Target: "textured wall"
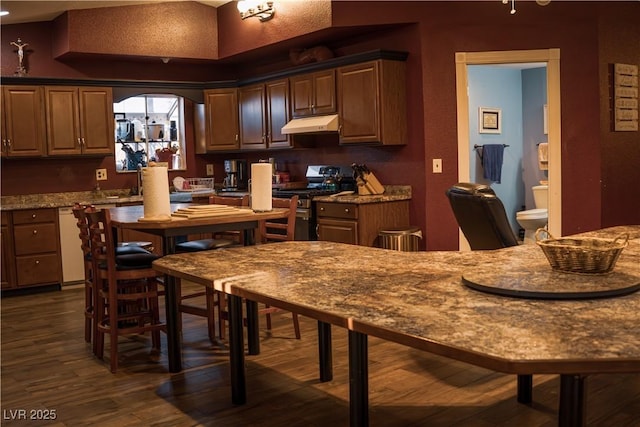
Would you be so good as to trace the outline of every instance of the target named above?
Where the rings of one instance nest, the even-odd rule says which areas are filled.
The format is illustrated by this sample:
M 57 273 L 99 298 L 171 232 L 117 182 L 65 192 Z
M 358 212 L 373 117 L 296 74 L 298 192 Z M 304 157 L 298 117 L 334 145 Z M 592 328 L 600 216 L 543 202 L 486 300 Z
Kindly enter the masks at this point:
M 563 178 L 563 232 L 569 233 L 594 229 L 604 225 L 640 222 L 639 195 L 640 167 L 640 146 L 638 132 L 610 132 L 608 63 L 640 63 L 640 44 L 620 40 L 639 40 L 640 2 L 551 2 L 550 6 L 540 7 L 533 2 L 518 2 L 518 13 L 512 16 L 501 2 L 366 2 L 338 2 L 327 8 L 326 2 L 309 2 L 319 8 L 314 15 L 308 11 L 295 15 L 280 5 L 272 22 L 241 21 L 233 4 L 218 8 L 218 26 L 230 32 L 220 36 L 219 55 L 224 61 L 205 64 L 144 63 L 135 58 L 84 60 L 55 59 L 51 50 L 51 23 L 2 26 L 1 75 L 12 75 L 17 64 L 15 54 L 7 42 L 19 37 L 30 43 L 29 72 L 32 76 L 122 78 L 214 81 L 221 75 L 232 75 L 234 66 L 244 75 L 260 69 L 257 65 L 272 63 L 309 32 L 326 37 L 337 54 L 342 55 L 380 48 L 409 51 L 407 64 L 409 143 L 406 147 L 340 147 L 335 137 L 318 138 L 313 149 L 225 155 L 189 156 L 189 176 L 202 176 L 205 163 L 214 163 L 220 180 L 222 160 L 231 156 L 255 160 L 261 157 L 274 156 L 286 162 L 297 176 L 301 177 L 307 164 L 364 162 L 371 166 L 384 184 L 411 184 L 414 192 L 410 219 L 426 232 L 426 244 L 429 249 L 457 249 L 458 229 L 443 191 L 457 180 L 457 126 L 454 52 L 560 48 Z M 2 160 L 2 194 L 34 193 L 90 189 L 96 167 L 113 167 L 111 158 L 90 160 Z M 365 35 L 336 39 L 326 27 L 331 26 L 340 31 L 361 25 Z M 132 184 L 124 177 L 115 177 L 109 168 L 109 179 L 103 188 L 119 188 Z M 161 31 L 152 44 L 166 45 L 165 49 L 194 46 L 185 42 L 174 45 Z M 443 174 L 431 174 L 431 158 L 443 158 Z M 115 40 L 127 33 L 127 49 L 134 49 L 133 32 L 117 29 Z M 390 30 L 387 26 L 371 33 L 374 24 L 412 24 Z M 153 45 L 145 55 L 159 55 Z M 292 65 L 283 63 L 274 67 L 286 68 Z M 41 179 L 37 177 L 59 177 L 61 179 Z
M 196 2 L 170 2 L 150 5 L 141 5 L 95 9 L 71 10 L 56 20 L 54 36 L 54 58 L 73 53 L 96 54 L 96 53 L 129 56 L 143 56 L 200 59 L 218 59 L 218 34 L 216 9 Z

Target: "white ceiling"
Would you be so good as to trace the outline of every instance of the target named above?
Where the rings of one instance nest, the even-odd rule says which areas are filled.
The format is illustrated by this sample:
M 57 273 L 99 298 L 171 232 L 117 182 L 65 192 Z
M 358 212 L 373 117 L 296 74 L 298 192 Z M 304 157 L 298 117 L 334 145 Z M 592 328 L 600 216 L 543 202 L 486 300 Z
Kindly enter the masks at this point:
M 23 0 L 21 1 L 1 1 L 0 6 L 1 10 L 10 12 L 10 14 L 0 18 L 0 24 L 14 24 L 31 22 L 48 21 L 52 20 L 67 10 L 98 8 L 141 4 L 156 3 L 159 0 L 119 1 L 98 1 L 94 0 L 74 1 L 39 1 Z M 229 1 L 197 1 L 200 3 L 213 7 L 217 7 Z M 182 0 L 162 0 L 163 2 L 176 1 Z

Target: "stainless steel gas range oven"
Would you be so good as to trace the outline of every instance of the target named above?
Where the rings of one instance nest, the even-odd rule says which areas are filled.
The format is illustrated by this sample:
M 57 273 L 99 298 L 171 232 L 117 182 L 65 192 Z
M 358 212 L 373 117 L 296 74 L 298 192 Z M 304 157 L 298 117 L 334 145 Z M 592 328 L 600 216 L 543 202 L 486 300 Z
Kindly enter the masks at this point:
M 315 211 L 313 204 L 313 197 L 336 194 L 345 191 L 356 191 L 356 186 L 351 166 L 344 166 L 313 165 L 307 167 L 306 175 L 307 181 L 307 187 L 299 189 L 273 189 L 273 197 L 289 198 L 295 195 L 299 196 L 296 218 L 295 236 L 295 240 L 317 240 L 316 222 Z

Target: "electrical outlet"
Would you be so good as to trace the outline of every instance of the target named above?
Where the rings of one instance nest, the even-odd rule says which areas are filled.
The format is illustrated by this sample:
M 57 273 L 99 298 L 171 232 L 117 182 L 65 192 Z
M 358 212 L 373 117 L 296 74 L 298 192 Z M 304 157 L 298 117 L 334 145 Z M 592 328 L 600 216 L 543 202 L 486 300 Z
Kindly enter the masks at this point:
M 433 173 L 442 173 L 442 159 L 433 159 Z
M 101 169 L 96 169 L 96 180 L 100 181 L 107 180 L 107 169 L 103 169 L 105 168 Z
M 212 164 L 207 164 L 206 167 L 206 175 L 209 176 L 214 176 L 214 165 Z

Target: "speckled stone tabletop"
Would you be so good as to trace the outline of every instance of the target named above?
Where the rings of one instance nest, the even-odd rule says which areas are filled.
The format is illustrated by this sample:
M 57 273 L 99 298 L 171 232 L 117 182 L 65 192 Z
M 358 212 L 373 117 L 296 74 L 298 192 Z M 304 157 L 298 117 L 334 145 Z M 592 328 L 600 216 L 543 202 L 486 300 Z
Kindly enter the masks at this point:
M 535 245 L 525 245 L 494 251 L 452 252 L 404 252 L 319 241 L 315 242 L 287 242 L 213 251 L 166 256 L 154 262 L 154 267 L 163 272 L 229 293 L 292 310 L 322 321 L 503 372 L 523 374 L 552 373 L 640 372 L 640 291 L 619 297 L 578 300 L 543 300 L 516 298 L 490 294 L 472 289 L 462 283 L 462 274 L 477 269 L 499 272 L 519 264 L 539 264 L 541 269 L 550 269 L 540 248 Z M 615 272 L 640 280 L 640 226 L 627 226 L 587 233 L 583 236 L 612 237 L 624 232 L 629 233 L 629 244 L 618 260 Z M 564 273 L 549 275 L 550 285 L 560 285 L 571 276 Z

